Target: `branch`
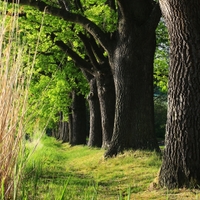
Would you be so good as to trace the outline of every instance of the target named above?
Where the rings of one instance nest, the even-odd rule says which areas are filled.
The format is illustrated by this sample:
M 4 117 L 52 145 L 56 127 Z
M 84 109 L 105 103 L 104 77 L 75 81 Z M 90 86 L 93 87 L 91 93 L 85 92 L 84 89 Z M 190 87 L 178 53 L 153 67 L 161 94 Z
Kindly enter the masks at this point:
M 111 48 L 110 41 L 106 34 L 94 23 L 85 17 L 82 16 L 82 15 L 69 12 L 65 10 L 52 6 L 49 5 L 42 1 L 36 0 L 21 0 L 19 3 L 21 5 L 28 5 L 37 9 L 42 12 L 44 11 L 49 14 L 55 16 L 59 17 L 65 20 L 66 21 L 68 21 L 79 24 L 80 25 L 86 29 L 89 33 L 93 35 L 93 36 L 109 54 L 111 50 Z M 18 3 L 18 1 L 19 0 L 7 0 L 8 3 Z
M 92 65 L 86 61 L 82 58 L 75 52 L 63 42 L 61 41 L 56 41 L 55 44 L 67 54 L 72 58 L 75 63 L 83 69 L 87 71 L 91 74 L 93 74 Z
M 98 46 L 93 36 L 91 36 L 89 41 L 93 51 L 95 55 L 96 55 L 100 62 L 104 62 L 107 61 L 107 58 L 103 55 L 104 51 L 101 46 Z
M 89 55 L 90 61 L 91 63 L 96 70 L 99 70 L 99 65 L 93 52 L 91 46 L 89 42 L 89 40 L 84 34 L 80 33 L 79 36 L 83 43 L 84 43 L 85 49 L 87 53 L 88 57 Z

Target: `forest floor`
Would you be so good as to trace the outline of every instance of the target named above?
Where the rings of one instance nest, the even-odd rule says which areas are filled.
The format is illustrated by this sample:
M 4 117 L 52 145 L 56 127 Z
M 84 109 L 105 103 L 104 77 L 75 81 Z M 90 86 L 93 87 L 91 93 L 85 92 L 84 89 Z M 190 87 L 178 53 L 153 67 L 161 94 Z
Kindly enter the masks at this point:
M 161 157 L 154 152 L 142 151 L 127 151 L 114 158 L 106 159 L 103 158 L 104 150 L 80 145 L 71 147 L 69 144 L 63 144 L 53 138 L 44 136 L 39 142 L 33 141 L 27 144 L 28 149 L 34 148 L 35 144 L 38 146 L 29 159 L 25 169 L 20 192 L 21 199 L 54 200 L 109 200 L 148 199 L 146 200 L 154 199 L 161 200 L 168 199 L 172 200 L 176 199 L 185 200 L 200 199 L 200 190 L 188 189 L 184 189 L 170 190 L 158 188 L 156 183 L 157 177 L 161 163 Z

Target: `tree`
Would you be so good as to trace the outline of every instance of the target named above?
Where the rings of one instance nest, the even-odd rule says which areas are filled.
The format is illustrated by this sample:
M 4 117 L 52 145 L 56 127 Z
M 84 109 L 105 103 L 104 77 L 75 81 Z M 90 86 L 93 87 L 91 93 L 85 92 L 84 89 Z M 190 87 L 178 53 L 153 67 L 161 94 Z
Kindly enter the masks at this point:
M 89 106 L 90 118 L 90 126 L 89 135 L 88 146 L 93 147 L 101 147 L 102 145 L 102 133 L 101 116 L 100 107 L 98 95 L 97 89 L 96 80 L 92 75 L 86 72 L 84 72 L 85 75 L 89 83 L 90 87 L 90 92 L 87 98 Z
M 66 53 L 73 59 L 77 67 L 80 67 L 83 73 L 86 77 L 90 85 L 90 92 L 89 96 L 96 97 L 89 99 L 90 111 L 91 120 L 90 127 L 90 137 L 94 138 L 89 140 L 89 145 L 96 144 L 101 141 L 102 148 L 106 148 L 109 146 L 112 135 L 113 129 L 114 120 L 115 104 L 115 95 L 114 82 L 110 65 L 109 66 L 108 58 L 103 55 L 104 52 L 102 48 L 98 46 L 92 36 L 88 37 L 79 32 L 79 36 L 83 42 L 85 47 L 86 53 L 88 60 L 82 58 L 73 50 L 67 45 L 61 41 L 56 41 L 55 44 L 57 45 Z M 100 107 L 100 111 L 101 127 L 98 127 L 102 130 L 97 130 L 98 123 L 98 118 L 93 112 L 98 113 L 99 108 L 95 107 L 99 105 Z M 100 141 L 96 143 L 94 139 L 95 138 L 99 138 L 99 132 L 101 132 L 102 136 Z M 94 93 L 94 87 L 98 88 L 97 89 L 97 97 L 96 94 L 96 90 Z
M 125 2 L 121 0 L 118 0 L 116 5 L 114 0 L 107 1 L 101 0 L 95 3 L 89 1 L 84 4 L 93 4 L 96 13 L 87 18 L 87 11 L 85 11 L 84 15 L 71 12 L 49 5 L 42 1 L 37 1 L 33 0 L 29 1 L 25 0 L 21 0 L 19 4 L 28 5 L 36 8 L 41 11 L 45 11 L 50 14 L 82 26 L 87 32 L 93 36 L 98 44 L 106 51 L 113 74 L 116 94 L 116 103 L 115 118 L 112 141 L 106 154 L 106 156 L 111 156 L 116 154 L 126 148 L 159 150 L 159 148 L 154 134 L 153 95 L 153 61 L 155 49 L 155 30 L 160 18 L 160 10 L 158 4 L 151 0 L 137 0 Z M 117 30 L 111 34 L 107 34 L 107 30 L 103 30 L 104 23 L 97 21 L 97 18 L 102 17 L 102 13 L 106 15 L 104 9 L 99 9 L 106 6 L 105 1 L 114 9 L 117 5 L 118 17 Z M 98 9 L 101 11 L 99 14 Z
M 111 47 L 110 54 L 110 62 L 112 67 L 115 84 L 116 96 L 116 101 L 115 122 L 113 136 L 110 147 L 104 156 L 110 156 L 115 155 L 125 148 L 158 150 L 157 142 L 154 133 L 153 98 L 153 62 L 155 49 L 156 45 L 155 40 L 155 29 L 160 17 L 159 7 L 153 4 L 153 1 L 148 1 L 144 0 L 140 1 L 132 1 L 126 2 L 119 0 L 118 3 L 118 27 L 115 40 Z
M 87 123 L 86 116 L 86 110 L 85 99 L 83 95 L 82 94 L 78 94 L 74 89 L 72 92 L 72 104 L 71 108 L 72 114 L 72 122 L 71 126 L 72 126 L 71 136 L 70 144 L 74 145 L 81 144 L 86 144 L 87 129 L 86 127 Z
M 185 0 L 160 0 L 160 4 L 168 29 L 170 40 L 170 66 L 168 90 L 168 112 L 166 133 L 166 137 L 165 141 L 166 145 L 164 152 L 163 161 L 159 176 L 159 184 L 168 188 L 183 187 L 189 187 L 198 186 L 200 183 L 200 172 L 199 174 L 200 165 L 200 89 L 199 85 L 200 81 L 200 71 L 199 67 L 200 59 L 199 49 L 200 45 L 200 15 L 199 10 L 200 4 L 200 0 L 193 0 L 189 1 Z

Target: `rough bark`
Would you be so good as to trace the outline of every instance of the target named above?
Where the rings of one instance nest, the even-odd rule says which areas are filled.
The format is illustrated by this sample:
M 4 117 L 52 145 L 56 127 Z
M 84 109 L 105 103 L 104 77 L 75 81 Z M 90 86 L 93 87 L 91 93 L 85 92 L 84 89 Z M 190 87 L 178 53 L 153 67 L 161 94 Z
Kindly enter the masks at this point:
M 113 132 L 114 121 L 115 109 L 115 90 L 113 76 L 111 73 L 112 72 L 106 72 L 104 73 L 96 74 L 97 88 L 98 92 L 98 96 L 100 104 L 101 117 L 102 131 L 102 148 L 106 149 L 107 148 L 109 147 Z M 108 68 L 109 69 L 110 69 L 109 65 Z
M 90 79 L 90 92 L 88 96 L 88 100 L 90 113 L 90 130 L 89 135 L 88 146 L 93 147 L 101 147 L 102 143 L 102 134 L 101 117 L 100 108 L 98 95 L 97 91 L 96 80 L 94 77 Z
M 151 1 L 142 0 L 144 1 L 129 1 L 129 3 L 121 1 L 118 2 L 119 6 L 119 11 L 118 28 L 116 40 L 116 44 L 114 47 L 113 52 L 110 56 L 110 60 L 113 70 L 116 94 L 116 102 L 115 119 L 114 130 L 111 145 L 105 155 L 107 157 L 115 155 L 119 152 L 126 148 L 139 149 L 159 150 L 154 131 L 153 92 L 153 63 L 155 48 L 155 29 L 151 30 L 149 21 L 153 8 Z M 152 26 L 156 22 L 152 21 Z
M 185 0 L 161 0 L 160 3 L 162 11 L 166 20 L 170 38 L 170 65 L 168 99 L 168 110 L 166 134 L 166 140 L 165 138 L 166 147 L 164 151 L 163 161 L 159 176 L 159 182 L 161 186 L 169 188 L 184 187 L 192 187 L 200 185 L 200 175 L 199 171 L 200 167 L 200 89 L 199 85 L 200 81 L 200 70 L 199 66 L 200 60 L 200 11 L 199 13 L 200 4 L 200 0 L 193 0 L 189 1 Z

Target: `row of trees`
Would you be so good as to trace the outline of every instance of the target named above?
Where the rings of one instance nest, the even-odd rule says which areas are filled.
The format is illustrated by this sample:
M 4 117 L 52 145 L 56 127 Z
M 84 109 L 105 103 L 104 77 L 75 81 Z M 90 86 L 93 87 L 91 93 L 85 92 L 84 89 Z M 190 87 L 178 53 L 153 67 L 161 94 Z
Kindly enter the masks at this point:
M 154 132 L 153 81 L 153 64 L 156 45 L 155 31 L 161 16 L 159 4 L 152 0 L 130 0 L 125 2 L 121 0 L 116 1 L 112 0 L 86 1 L 68 1 L 70 11 L 63 8 L 55 2 L 48 4 L 44 1 L 26 0 L 21 0 L 19 4 L 32 6 L 40 11 L 50 14 L 47 18 L 47 23 L 45 27 L 46 45 L 41 53 L 46 57 L 52 43 L 61 49 L 65 53 L 61 53 L 56 47 L 54 61 L 62 60 L 64 64 L 63 55 L 67 54 L 71 59 L 67 58 L 66 62 L 74 63 L 84 75 L 90 86 L 90 93 L 88 97 L 90 110 L 90 124 L 89 145 L 101 145 L 107 149 L 105 156 L 109 157 L 115 155 L 127 148 L 138 149 L 147 149 L 159 151 L 159 149 Z M 198 173 L 199 165 L 199 133 L 198 68 L 199 19 L 198 10 L 199 5 L 198 0 L 189 1 L 183 0 L 178 2 L 171 0 L 161 0 L 160 4 L 167 22 L 171 44 L 171 57 L 169 78 L 168 117 L 167 125 L 166 146 L 163 163 L 160 173 L 159 181 L 161 185 L 169 188 L 196 185 L 200 182 Z M 65 104 L 59 104 L 71 109 L 68 121 L 74 122 L 69 124 L 69 139 L 73 144 L 77 129 L 73 123 L 83 121 L 83 113 L 80 121 L 78 118 L 77 107 L 83 105 L 80 91 L 76 90 L 79 79 L 70 77 L 66 72 L 58 69 L 63 67 L 58 63 L 56 70 L 65 79 L 73 80 L 74 86 L 71 96 L 74 104 L 71 108 Z M 53 75 L 43 67 L 37 73 Z M 62 120 L 66 117 L 59 109 L 55 109 Z M 78 124 L 79 130 L 83 130 L 82 125 Z M 66 129 L 66 125 L 61 124 L 62 129 Z M 96 143 L 101 139 L 102 143 Z
M 91 146 L 101 146 L 108 149 L 106 156 L 111 156 L 116 154 L 126 148 L 159 150 L 154 132 L 153 91 L 153 62 L 156 45 L 155 40 L 155 30 L 160 18 L 160 12 L 158 4 L 151 4 L 147 3 L 144 10 L 144 17 L 139 13 L 129 13 L 130 16 L 122 16 L 122 10 L 116 9 L 116 5 L 112 2 L 108 1 L 100 1 L 94 5 L 89 1 L 81 6 L 76 3 L 72 4 L 70 13 L 63 9 L 56 7 L 47 5 L 42 2 L 31 3 L 32 6 L 36 6 L 41 10 L 45 9 L 53 15 L 58 15 L 53 12 L 60 12 L 59 17 L 65 18 L 72 17 L 72 19 L 67 19 L 72 21 L 78 18 L 78 24 L 81 24 L 87 31 L 83 30 L 80 26 L 67 23 L 60 28 L 57 24 L 61 25 L 58 21 L 50 17 L 52 21 L 49 24 L 49 16 L 45 18 L 43 25 L 44 32 L 49 40 L 44 48 L 50 45 L 49 43 L 56 45 L 58 47 L 73 60 L 76 66 L 80 68 L 90 86 L 90 91 L 88 98 L 90 109 L 90 127 L 89 140 L 88 144 Z M 78 136 L 82 134 L 74 132 L 74 130 L 86 130 L 84 129 L 76 129 L 77 126 L 73 116 L 77 110 L 73 107 L 67 106 L 71 114 L 69 117 L 69 124 L 70 135 Z M 131 15 L 136 18 L 135 30 L 125 30 L 129 27 L 132 27 Z M 79 144 L 86 140 L 80 140 L 70 136 L 69 139 L 74 138 L 71 144 Z M 41 17 L 35 22 L 36 15 L 30 19 L 37 26 L 41 20 Z M 37 73 L 49 74 L 48 69 L 44 68 Z M 62 29 L 66 29 L 69 39 L 66 39 Z M 41 52 L 46 58 L 49 54 L 44 50 Z M 69 76 L 67 69 L 63 78 Z M 142 9 L 139 4 L 135 10 Z M 75 83 L 82 82 L 73 78 Z M 92 18 L 96 23 L 88 20 L 88 18 Z M 67 65 L 72 61 L 67 58 Z M 137 37 L 137 43 L 132 43 Z M 24 28 L 33 30 L 32 27 Z M 146 29 L 153 32 L 147 33 Z M 151 25 L 155 26 L 151 31 Z M 42 59 L 41 64 L 42 65 L 45 59 Z M 57 128 L 60 130 L 67 130 L 62 128 Z M 147 21 L 148 25 L 142 24 Z M 147 38 L 143 40 L 146 33 Z M 124 21 L 124 17 L 129 20 Z M 145 55 L 145 60 L 141 58 Z M 148 20 L 149 16 L 153 19 Z M 120 48 L 124 45 L 125 49 Z M 62 104 L 67 107 L 65 102 Z M 48 82 L 48 78 L 44 81 Z M 150 9 L 146 10 L 147 6 Z M 60 116 L 60 113 L 55 114 Z

